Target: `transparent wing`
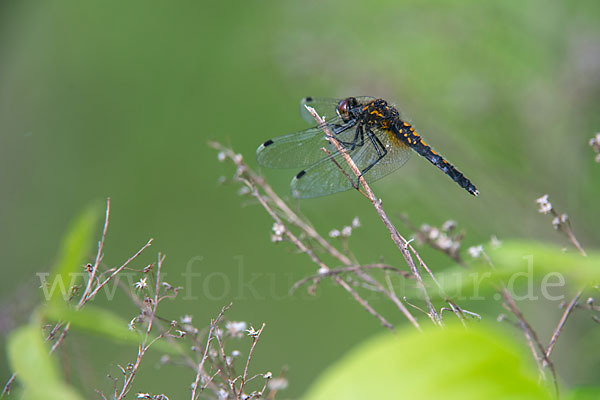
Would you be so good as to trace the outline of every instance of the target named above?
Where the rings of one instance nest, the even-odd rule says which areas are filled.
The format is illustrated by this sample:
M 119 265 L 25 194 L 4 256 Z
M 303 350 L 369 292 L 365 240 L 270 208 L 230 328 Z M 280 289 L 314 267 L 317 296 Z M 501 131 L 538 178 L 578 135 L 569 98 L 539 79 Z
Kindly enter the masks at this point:
M 333 155 L 336 151 L 335 147 L 326 140 L 324 131 L 319 127 L 314 127 L 306 130 L 289 134 L 268 140 L 259 146 L 256 152 L 257 162 L 263 166 L 273 168 L 282 168 L 305 167 L 313 164 L 327 157 L 326 153 L 321 150 L 325 148 Z M 355 134 L 354 123 L 350 124 L 344 124 L 339 117 L 327 122 L 330 129 L 340 141 L 347 142 L 353 141 Z
M 303 119 L 310 124 L 313 125 L 315 124 L 315 120 L 313 116 L 307 111 L 305 105 L 307 105 L 315 109 L 319 115 L 327 121 L 339 118 L 338 117 L 336 109 L 341 99 L 329 98 L 324 98 L 306 97 L 300 101 L 300 114 Z
M 337 153 L 331 157 L 324 159 L 296 175 L 291 182 L 292 195 L 297 198 L 312 198 L 352 189 L 358 180 L 341 155 Z M 396 139 L 391 138 L 387 131 L 375 130 L 375 134 L 387 150 L 387 154 L 364 175 L 367 182 L 373 182 L 389 174 L 404 165 L 411 155 L 411 149 Z M 378 156 L 374 146 L 365 136 L 365 141 L 363 145 L 356 148 L 348 153 L 359 169 L 363 170 L 377 160 Z

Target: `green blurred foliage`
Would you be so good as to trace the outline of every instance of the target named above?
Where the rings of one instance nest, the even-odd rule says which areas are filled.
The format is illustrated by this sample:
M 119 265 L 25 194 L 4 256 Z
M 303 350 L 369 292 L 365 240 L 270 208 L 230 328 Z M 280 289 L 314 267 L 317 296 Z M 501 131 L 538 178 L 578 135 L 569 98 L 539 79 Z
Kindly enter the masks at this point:
M 76 219 L 63 239 L 60 248 L 58 258 L 49 276 L 48 281 L 51 286 L 57 285 L 63 292 L 71 286 L 77 284 L 81 285 L 83 281 L 73 281 L 73 275 L 81 273 L 81 266 L 87 263 L 93 244 L 97 234 L 96 230 L 101 208 L 96 204 L 87 207 Z M 56 299 L 62 292 L 58 290 L 54 290 L 51 295 Z
M 507 286 L 511 291 L 514 287 L 540 285 L 552 297 L 564 293 L 564 286 L 567 281 L 571 287 L 567 294 L 572 295 L 581 288 L 590 285 L 596 286 L 600 279 L 600 252 L 589 252 L 585 258 L 576 252 L 564 252 L 554 246 L 532 241 L 510 241 L 495 249 L 488 249 L 486 253 L 478 258 L 477 262 L 472 264 L 469 269 L 459 266 L 450 267 L 436 275 L 436 279 L 443 284 L 443 290 L 440 294 L 441 299 L 448 295 L 454 298 L 458 296 L 469 297 L 493 293 L 503 286 Z M 432 292 L 436 292 L 432 282 L 433 288 Z
M 20 328 L 12 333 L 7 344 L 10 366 L 17 375 L 17 379 L 25 386 L 22 399 L 29 400 L 47 399 L 52 400 L 73 400 L 84 399 L 77 392 L 63 382 L 57 360 L 49 355 L 49 348 L 44 341 L 40 326 L 33 323 Z
M 355 344 L 381 327 L 343 292 L 325 283 L 314 298 L 301 292 L 288 296 L 290 284 L 316 270 L 304 256 L 294 255 L 289 246 L 269 243 L 271 222 L 254 203 L 236 195 L 236 185 L 217 186 L 219 175 L 232 176 L 231 165 L 220 165 L 206 143 L 209 138 L 232 144 L 252 166 L 255 147 L 265 139 L 306 127 L 297 114 L 299 99 L 305 96 L 377 95 L 395 102 L 428 142 L 470 178 L 482 192 L 475 200 L 419 156 L 373 187 L 390 214 L 406 212 L 414 223 L 439 224 L 452 217 L 468 232 L 465 245 L 479 244 L 494 234 L 500 238 L 525 237 L 568 246 L 568 241 L 554 232 L 547 217 L 536 213 L 534 199 L 547 192 L 558 211 L 568 213 L 581 245 L 591 251 L 600 240 L 598 205 L 600 169 L 587 142 L 600 126 L 600 85 L 600 2 L 541 1 L 379 1 L 363 3 L 275 0 L 261 2 L 155 1 L 49 2 L 6 0 L 0 3 L 0 239 L 3 261 L 1 289 L 3 332 L 28 318 L 27 306 L 39 293 L 39 272 L 47 272 L 53 264 L 62 237 L 75 213 L 91 201 L 112 197 L 112 210 L 103 263 L 108 267 L 120 265 L 152 236 L 155 244 L 132 267 L 141 268 L 153 261 L 158 250 L 166 252 L 167 281 L 186 287 L 182 303 L 165 304 L 161 312 L 169 320 L 190 313 L 198 325 L 216 315 L 225 303 L 235 302 L 228 318 L 268 324 L 253 364 L 257 370 L 274 370 L 289 364 L 290 397 L 298 396 L 327 366 Z M 400 265 L 403 261 L 369 205 L 354 192 L 296 203 L 323 233 L 347 224 L 358 215 L 363 225 L 349 240 L 357 259 L 365 263 L 380 260 Z M 77 364 L 71 380 L 93 397 L 93 388 L 110 389 L 106 374 L 134 358 L 137 348 L 113 348 L 110 342 L 87 342 L 75 335 L 64 348 Z M 600 362 L 585 351 L 582 333 L 591 328 L 588 318 L 574 316 L 555 351 L 557 369 L 567 385 L 599 383 L 594 371 Z M 186 397 L 193 376 L 172 365 L 161 368 L 159 381 L 150 358 L 148 374 L 139 373 L 138 389 Z M 549 335 L 561 312 L 555 303 L 523 304 L 534 325 Z M 119 291 L 112 300 L 97 298 L 98 305 L 121 313 L 122 320 L 129 321 L 137 310 Z M 296 171 L 263 171 L 280 194 L 288 193 L 288 182 Z M 452 264 L 437 253 L 422 250 L 427 263 L 437 272 Z M 494 318 L 500 308 L 496 302 L 470 303 L 470 309 Z M 368 301 L 396 322 L 404 323 L 391 306 L 373 296 Z M 9 376 L 5 365 L 0 377 Z
M 472 399 L 551 399 L 550 393 L 538 384 L 537 372 L 524 347 L 508 341 L 498 332 L 496 326 L 492 329 L 474 326 L 467 330 L 458 324 L 443 330 L 429 328 L 424 334 L 413 330 L 392 334 L 380 335 L 357 347 L 329 368 L 308 391 L 304 398 L 309 400 L 386 398 L 467 400 Z
M 600 398 L 600 388 L 596 387 L 579 387 L 581 388 L 576 388 L 569 393 L 565 398 L 567 400 L 592 400 Z
M 137 332 L 128 330 L 129 321 L 123 319 L 116 314 L 117 310 L 111 310 L 107 308 L 99 308 L 92 305 L 86 305 L 83 309 L 78 311 L 56 304 L 50 304 L 40 310 L 41 316 L 45 317 L 49 322 L 56 322 L 69 321 L 71 331 L 79 331 L 98 335 L 117 343 L 129 343 L 137 346 L 142 340 L 144 336 Z M 157 341 L 151 348 L 164 354 L 177 355 L 182 353 L 183 349 L 175 343 L 168 342 L 164 341 Z M 94 337 L 89 338 L 93 341 Z M 149 340 L 153 339 L 152 335 Z

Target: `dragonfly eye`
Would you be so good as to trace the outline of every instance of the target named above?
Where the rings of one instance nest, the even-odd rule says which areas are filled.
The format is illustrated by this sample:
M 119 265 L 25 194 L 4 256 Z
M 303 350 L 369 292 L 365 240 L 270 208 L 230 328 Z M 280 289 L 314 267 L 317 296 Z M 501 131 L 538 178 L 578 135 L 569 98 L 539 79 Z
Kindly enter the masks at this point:
M 336 109 L 337 114 L 342 118 L 342 120 L 346 122 L 350 120 L 351 118 L 350 112 L 349 99 L 347 98 L 348 99 L 341 100 L 338 104 L 337 108 Z

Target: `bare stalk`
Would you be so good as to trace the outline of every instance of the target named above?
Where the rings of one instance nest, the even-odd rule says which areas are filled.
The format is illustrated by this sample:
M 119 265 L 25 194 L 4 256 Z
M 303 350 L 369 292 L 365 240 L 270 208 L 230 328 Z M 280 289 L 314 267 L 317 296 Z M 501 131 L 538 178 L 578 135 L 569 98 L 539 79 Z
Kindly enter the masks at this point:
M 155 288 L 150 311 L 146 316 L 147 320 L 147 326 L 145 333 L 144 339 L 138 348 L 138 354 L 135 362 L 132 366 L 131 364 L 125 369 L 123 369 L 125 376 L 120 393 L 114 398 L 117 400 L 124 399 L 130 390 L 140 364 L 142 359 L 147 351 L 155 342 L 163 337 L 170 332 L 170 330 L 159 335 L 150 341 L 150 335 L 157 308 L 163 298 L 160 295 L 161 272 L 163 263 L 165 256 L 159 254 L 158 257 Z
M 331 270 L 318 256 L 290 231 L 276 213 L 271 208 L 266 201 L 260 194 L 251 184 L 250 182 L 246 182 L 253 188 L 253 194 L 273 219 L 279 224 L 285 228 L 284 233 L 289 240 L 300 250 L 309 256 L 313 262 L 319 266 L 321 271 L 327 272 Z M 344 288 L 348 293 L 372 315 L 378 319 L 382 325 L 391 330 L 393 330 L 393 326 L 382 316 L 376 311 L 354 290 L 342 279 L 337 275 L 333 277 L 334 281 Z M 418 324 L 411 315 L 410 321 L 419 329 L 420 329 Z
M 210 146 L 222 152 L 224 156 L 232 160 L 237 167 L 236 179 L 242 182 L 250 189 L 250 193 L 255 197 L 275 222 L 282 230 L 281 234 L 301 251 L 307 255 L 319 268 L 319 272 L 326 273 L 332 269 L 309 247 L 296 235 L 291 231 L 285 221 L 299 228 L 303 234 L 317 241 L 331 255 L 347 266 L 353 265 L 351 260 L 331 245 L 309 225 L 301 220 L 274 192 L 266 183 L 243 163 L 242 158 L 231 150 L 216 142 L 209 142 Z M 388 329 L 393 329 L 392 325 L 363 299 L 357 292 L 338 276 L 334 276 L 333 280 L 343 288 L 364 308 L 375 317 Z M 264 189 L 265 194 L 260 193 L 258 188 Z M 285 217 L 286 221 L 281 218 L 280 213 Z
M 574 297 L 569 303 L 565 309 L 559 321 L 557 326 L 554 331 L 547 348 L 545 352 L 546 359 L 549 359 L 555 345 L 560 335 L 569 316 L 573 311 L 576 308 L 577 302 L 582 294 L 583 290 L 579 290 Z M 543 366 L 545 367 L 548 363 L 544 360 Z
M 315 119 L 325 134 L 330 143 L 334 145 L 350 168 L 358 179 L 363 190 L 390 234 L 392 240 L 397 246 L 417 281 L 417 285 L 423 296 L 428 308 L 428 314 L 430 318 L 435 324 L 439 324 L 439 317 L 431 301 L 421 276 L 410 254 L 408 247 L 408 242 L 397 230 L 387 215 L 382 206 L 382 202 L 375 196 L 372 190 L 365 180 L 357 166 L 341 144 L 337 141 L 326 123 L 313 108 L 305 105 L 306 109 Z
M 224 314 L 232 305 L 231 303 L 223 308 L 215 320 L 211 320 L 210 326 L 205 347 L 202 359 L 201 360 L 197 367 L 197 371 L 193 387 L 192 393 L 191 400 L 196 400 L 199 395 L 198 386 L 203 372 L 203 368 L 208 356 L 209 349 L 211 340 L 214 332 L 221 319 Z M 221 372 L 219 370 L 217 373 Z
M 238 400 L 242 400 L 243 390 L 245 385 L 247 381 L 247 375 L 250 362 L 256 345 L 265 326 L 264 322 L 261 327 L 256 334 L 252 336 L 253 340 L 249 353 L 245 366 L 241 381 L 240 388 L 238 396 Z
M 82 300 L 80 308 L 98 293 L 98 291 L 108 283 L 128 265 L 137 257 L 148 247 L 152 244 L 153 239 L 152 238 L 144 245 L 132 256 L 119 267 L 112 272 L 105 280 L 98 284 L 94 289 L 86 298 Z
M 85 290 L 79 301 L 78 308 L 82 307 L 87 300 L 92 286 L 94 282 L 100 262 L 102 258 L 102 253 L 105 239 L 109 222 L 110 210 L 110 198 L 107 198 L 104 226 L 101 238 L 98 244 L 98 249 L 94 263 L 92 268 L 89 274 L 88 279 Z

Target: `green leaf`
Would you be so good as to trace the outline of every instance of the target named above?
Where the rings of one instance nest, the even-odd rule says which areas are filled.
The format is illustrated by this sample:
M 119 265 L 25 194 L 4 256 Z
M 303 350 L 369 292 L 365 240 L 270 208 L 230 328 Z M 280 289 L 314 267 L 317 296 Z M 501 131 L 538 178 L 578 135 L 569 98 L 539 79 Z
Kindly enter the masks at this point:
M 491 256 L 498 270 L 502 273 L 510 273 L 525 269 L 530 264 L 535 276 L 542 277 L 549 273 L 558 272 L 565 274 L 569 280 L 580 286 L 600 280 L 600 253 L 595 251 L 589 251 L 586 258 L 574 249 L 564 251 L 557 246 L 539 242 L 529 241 L 509 241 L 493 252 Z
M 41 329 L 32 323 L 13 332 L 9 338 L 7 346 L 9 362 L 13 371 L 17 374 L 17 378 L 24 387 L 24 399 L 67 400 L 78 400 L 83 399 L 75 390 L 64 383 L 55 360 L 49 354 L 49 350 L 41 335 Z
M 77 282 L 73 279 L 74 274 L 83 272 L 81 268 L 87 258 L 90 254 L 91 248 L 96 232 L 97 224 L 101 211 L 99 204 L 95 203 L 84 209 L 71 225 L 67 233 L 63 238 L 57 260 L 51 272 L 48 283 L 53 288 L 46 297 L 46 300 L 57 299 L 61 296 L 69 296 L 68 290 L 70 286 Z
M 499 249 L 486 251 L 493 264 L 493 269 L 482 256 L 468 269 L 458 266 L 452 267 L 436 274 L 436 278 L 441 282 L 447 295 L 454 298 L 464 296 L 476 296 L 487 293 L 497 289 L 502 282 L 510 288 L 524 284 L 531 284 L 535 281 L 552 291 L 556 291 L 555 285 L 562 286 L 568 284 L 575 290 L 586 285 L 600 281 L 600 252 L 589 251 L 586 258 L 575 250 L 571 250 L 566 252 L 555 246 L 538 242 L 528 241 L 507 241 Z M 432 294 L 436 288 L 432 283 Z M 445 296 L 440 293 L 440 297 Z
M 390 398 L 417 399 L 473 400 L 512 399 L 551 399 L 550 394 L 537 383 L 537 374 L 525 349 L 505 339 L 497 331 L 479 326 L 467 329 L 457 325 L 442 329 L 431 328 L 422 333 L 410 329 L 397 334 L 380 335 L 369 340 L 353 350 L 322 374 L 318 380 L 308 391 L 305 400 Z
M 567 400 L 595 400 L 600 399 L 600 387 L 581 387 L 570 390 L 572 391 L 568 392 L 564 399 Z
M 78 311 L 74 310 L 63 303 L 55 302 L 50 302 L 41 311 L 46 318 L 52 321 L 69 321 L 71 324 L 71 329 L 76 329 L 88 333 L 96 334 L 113 341 L 117 343 L 129 343 L 137 345 L 142 341 L 143 337 L 135 331 L 128 330 L 129 322 L 125 320 L 118 315 L 107 309 L 101 308 L 88 304 L 82 309 Z M 160 351 L 175 355 L 180 354 L 184 351 L 179 345 L 163 340 L 159 340 L 152 345 L 151 349 Z

